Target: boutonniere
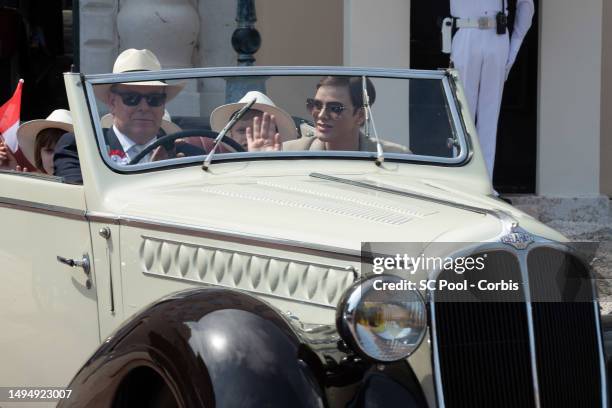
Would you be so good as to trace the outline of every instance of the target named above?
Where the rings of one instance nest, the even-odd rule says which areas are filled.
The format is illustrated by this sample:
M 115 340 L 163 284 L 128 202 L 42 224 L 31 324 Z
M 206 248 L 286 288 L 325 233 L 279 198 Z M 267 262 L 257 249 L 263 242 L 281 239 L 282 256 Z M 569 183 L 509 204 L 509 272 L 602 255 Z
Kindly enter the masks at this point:
M 127 163 L 127 158 L 125 153 L 123 150 L 115 149 L 109 149 L 109 153 L 110 159 L 114 162 L 121 164 L 125 164 L 126 161 Z

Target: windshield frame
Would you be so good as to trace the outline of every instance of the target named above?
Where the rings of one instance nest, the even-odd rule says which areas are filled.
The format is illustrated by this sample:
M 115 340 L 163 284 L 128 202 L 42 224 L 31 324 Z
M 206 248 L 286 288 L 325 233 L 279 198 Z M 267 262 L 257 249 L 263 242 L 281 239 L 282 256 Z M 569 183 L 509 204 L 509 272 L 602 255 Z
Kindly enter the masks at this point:
M 411 154 L 384 152 L 385 160 L 396 162 L 431 164 L 446 166 L 463 166 L 470 158 L 472 153 L 467 134 L 466 127 L 458 108 L 458 102 L 451 83 L 449 71 L 445 70 L 432 71 L 404 69 L 317 66 L 313 67 L 258 67 L 221 67 L 178 69 L 155 71 L 141 71 L 116 74 L 101 74 L 81 75 L 81 79 L 86 95 L 98 147 L 98 152 L 103 161 L 112 171 L 125 174 L 144 171 L 157 170 L 161 168 L 201 164 L 205 156 L 193 156 L 125 166 L 114 163 L 105 155 L 100 147 L 104 145 L 102 126 L 99 117 L 99 109 L 93 89 L 95 85 L 150 80 L 172 80 L 229 77 L 254 76 L 315 76 L 336 75 L 407 79 L 432 79 L 441 81 L 454 139 L 458 145 L 460 153 L 457 157 L 449 158 Z M 354 151 L 280 151 L 278 152 L 260 152 L 218 153 L 214 155 L 212 162 L 272 159 L 320 158 L 327 159 L 376 159 L 376 152 Z

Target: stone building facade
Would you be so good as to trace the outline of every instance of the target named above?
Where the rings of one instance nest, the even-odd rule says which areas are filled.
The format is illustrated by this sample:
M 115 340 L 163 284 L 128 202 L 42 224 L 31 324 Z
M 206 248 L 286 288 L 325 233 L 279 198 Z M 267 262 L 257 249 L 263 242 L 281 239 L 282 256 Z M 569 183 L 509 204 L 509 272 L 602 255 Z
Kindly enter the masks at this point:
M 587 205 L 607 207 L 607 197 L 612 195 L 612 120 L 612 78 L 603 74 L 612 70 L 612 26 L 603 24 L 612 13 L 612 3 L 601 0 L 586 0 L 578 2 L 561 2 L 553 0 L 539 0 L 538 5 L 538 38 L 539 44 L 536 194 L 541 196 L 580 199 Z M 364 0 L 256 0 L 258 29 L 262 37 L 262 47 L 256 55 L 256 65 L 330 65 L 410 67 L 410 0 L 386 0 L 379 2 Z M 236 2 L 215 0 L 80 0 L 79 5 L 79 49 L 81 71 L 88 73 L 110 72 L 116 55 L 126 47 L 150 48 L 156 52 L 164 66 L 170 68 L 236 65 L 236 56 L 229 43 L 235 25 Z M 185 106 L 199 107 L 195 90 L 188 90 L 179 95 Z

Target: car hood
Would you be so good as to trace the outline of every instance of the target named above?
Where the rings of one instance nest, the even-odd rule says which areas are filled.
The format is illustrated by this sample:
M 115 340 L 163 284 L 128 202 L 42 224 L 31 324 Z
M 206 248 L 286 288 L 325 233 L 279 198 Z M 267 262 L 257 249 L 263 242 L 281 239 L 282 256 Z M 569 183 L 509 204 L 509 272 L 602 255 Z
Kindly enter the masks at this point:
M 502 220 L 490 212 L 503 211 L 518 218 L 527 217 L 501 201 L 429 180 L 408 180 L 404 177 L 386 177 L 361 175 L 349 179 L 369 185 L 354 185 L 308 176 L 261 177 L 219 180 L 213 184 L 191 181 L 125 188 L 113 191 L 105 200 L 112 212 L 127 218 L 151 220 L 181 226 L 187 226 L 299 242 L 358 250 L 362 242 L 432 242 L 437 240 L 448 241 L 472 242 L 492 240 L 502 232 Z

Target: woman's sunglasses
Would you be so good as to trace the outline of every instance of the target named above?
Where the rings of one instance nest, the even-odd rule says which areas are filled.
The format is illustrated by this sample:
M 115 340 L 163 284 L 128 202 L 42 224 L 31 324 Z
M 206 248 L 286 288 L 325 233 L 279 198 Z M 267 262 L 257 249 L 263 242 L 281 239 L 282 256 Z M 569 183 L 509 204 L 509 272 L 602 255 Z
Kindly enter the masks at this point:
M 110 91 L 120 96 L 124 105 L 129 106 L 137 106 L 144 97 L 147 104 L 152 107 L 159 107 L 165 104 L 166 98 L 166 94 L 162 93 L 156 93 L 142 94 L 135 92 L 121 92 L 116 90 Z
M 323 109 L 327 109 L 332 119 L 337 119 L 342 113 L 346 108 L 342 103 L 338 102 L 331 102 L 325 103 L 319 100 L 312 98 L 308 98 L 306 101 L 306 105 L 308 112 L 314 116 L 319 114 Z

